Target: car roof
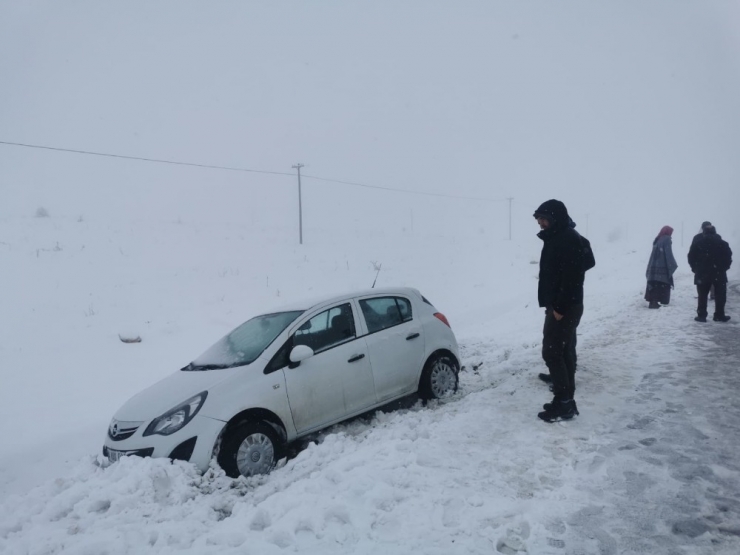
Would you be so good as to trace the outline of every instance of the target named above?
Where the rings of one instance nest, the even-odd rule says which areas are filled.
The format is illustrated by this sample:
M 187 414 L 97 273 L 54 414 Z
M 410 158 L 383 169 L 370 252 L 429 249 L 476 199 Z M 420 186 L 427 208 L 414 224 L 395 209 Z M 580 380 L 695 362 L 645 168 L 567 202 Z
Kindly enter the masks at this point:
M 302 301 L 294 302 L 281 306 L 276 312 L 296 310 L 306 311 L 318 306 L 356 297 L 384 295 L 410 295 L 415 294 L 421 298 L 421 294 L 417 289 L 409 287 L 385 287 L 383 288 L 376 288 L 360 290 L 336 295 L 330 295 L 312 298 Z

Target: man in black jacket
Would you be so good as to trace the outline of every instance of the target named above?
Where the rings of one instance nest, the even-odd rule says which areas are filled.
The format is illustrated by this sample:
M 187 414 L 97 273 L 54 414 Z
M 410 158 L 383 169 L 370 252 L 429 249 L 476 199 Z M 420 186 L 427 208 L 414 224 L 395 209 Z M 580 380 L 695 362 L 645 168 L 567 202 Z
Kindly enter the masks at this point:
M 732 260 L 732 253 L 728 243 L 721 239 L 713 226 L 708 226 L 700 238 L 692 243 L 688 255 L 688 262 L 695 275 L 694 282 L 696 284 L 699 296 L 696 321 L 704 323 L 708 315 L 707 306 L 707 298 L 713 285 L 715 292 L 715 309 L 713 321 L 728 322 L 731 318 L 725 314 L 727 276 L 726 272 L 730 268 Z
M 707 221 L 703 221 L 701 225 L 701 231 L 693 237 L 692 242 L 692 246 L 700 239 L 702 238 L 706 229 L 712 226 L 711 222 Z
M 701 231 L 693 237 L 692 242 L 692 246 L 700 239 L 704 236 L 704 233 L 707 228 L 712 227 L 712 223 L 708 221 L 704 221 L 701 225 Z M 715 293 L 714 286 L 711 286 L 709 293 L 709 299 L 714 301 L 715 297 Z M 697 284 L 697 293 L 699 293 L 699 287 Z
M 589 242 L 576 232 L 564 204 L 560 201 L 552 199 L 545 202 L 533 213 L 541 229 L 538 235 L 544 242 L 541 254 L 538 290 L 539 306 L 546 308 L 546 314 L 544 326 L 542 355 L 552 377 L 554 400 L 544 405 L 544 411 L 539 413 L 538 417 L 548 422 L 572 418 L 579 413 L 574 399 L 576 360 L 576 331 L 583 313 L 583 286 L 586 270 L 594 266 L 594 261 Z

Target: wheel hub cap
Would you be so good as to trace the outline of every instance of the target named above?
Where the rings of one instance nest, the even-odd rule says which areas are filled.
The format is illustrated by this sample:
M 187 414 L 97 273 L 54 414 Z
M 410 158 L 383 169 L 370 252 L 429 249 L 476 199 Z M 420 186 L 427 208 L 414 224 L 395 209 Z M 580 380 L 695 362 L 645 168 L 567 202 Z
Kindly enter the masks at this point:
M 434 366 L 432 372 L 432 390 L 436 397 L 442 397 L 451 395 L 454 391 L 455 387 L 455 375 L 454 371 L 450 365 L 444 362 L 438 361 Z
M 275 456 L 274 447 L 270 438 L 263 434 L 259 433 L 255 433 L 246 437 L 241 444 L 237 452 L 236 461 L 237 467 L 242 475 L 247 476 L 266 473 L 272 468 Z

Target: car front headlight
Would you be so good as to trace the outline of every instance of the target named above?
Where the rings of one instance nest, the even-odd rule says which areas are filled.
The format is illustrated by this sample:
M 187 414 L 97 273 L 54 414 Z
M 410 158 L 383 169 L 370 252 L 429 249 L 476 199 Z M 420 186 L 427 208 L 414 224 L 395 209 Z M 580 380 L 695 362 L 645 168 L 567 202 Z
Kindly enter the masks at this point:
M 204 403 L 208 392 L 204 391 L 194 396 L 162 415 L 154 419 L 144 431 L 143 436 L 147 436 L 156 434 L 163 435 L 169 435 L 175 433 L 186 425 L 197 413 Z

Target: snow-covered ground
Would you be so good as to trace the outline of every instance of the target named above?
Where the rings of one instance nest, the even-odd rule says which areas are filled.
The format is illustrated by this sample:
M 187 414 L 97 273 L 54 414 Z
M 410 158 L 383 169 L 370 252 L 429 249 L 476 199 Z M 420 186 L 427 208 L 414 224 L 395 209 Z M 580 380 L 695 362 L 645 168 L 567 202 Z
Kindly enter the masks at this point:
M 504 554 L 736 554 L 740 552 L 740 404 L 740 326 L 738 271 L 733 267 L 727 324 L 694 322 L 695 294 L 683 247 L 673 242 L 679 266 L 671 304 L 654 312 L 642 301 L 643 278 L 652 236 L 610 241 L 591 236 L 598 265 L 586 275 L 586 311 L 579 330 L 578 417 L 567 423 L 545 424 L 535 416 L 551 395 L 536 374 L 544 369 L 539 350 L 543 315 L 535 300 L 539 247 L 534 220 L 529 234 L 507 242 L 484 232 L 465 235 L 403 233 L 341 236 L 316 228 L 305 246 L 295 246 L 294 230 L 182 221 L 112 221 L 52 216 L 47 218 L 6 218 L 0 221 L 3 288 L 0 330 L 0 553 L 10 555 L 52 554 L 101 555 L 165 553 L 220 554 L 283 553 Z M 379 285 L 409 285 L 419 288 L 449 319 L 460 343 L 465 367 L 457 397 L 425 408 L 415 403 L 336 426 L 264 477 L 230 480 L 215 466 L 202 477 L 187 463 L 130 458 L 109 466 L 100 456 L 103 439 L 112 412 L 131 395 L 193 359 L 223 334 L 253 314 L 297 298 L 370 286 L 380 263 Z M 141 344 L 123 344 L 118 335 L 141 335 Z
M 685 257 L 691 237 L 708 218 L 739 254 L 740 112 L 740 3 L 734 1 L 560 2 L 295 1 L 198 3 L 173 0 L 116 2 L 0 1 L 0 555 L 238 554 L 313 553 L 737 555 L 740 551 L 740 297 L 737 261 L 728 303 L 729 324 L 696 324 L 694 290 Z M 412 403 L 334 427 L 297 451 L 269 476 L 233 481 L 215 468 L 201 477 L 188 464 L 128 458 L 110 467 L 100 454 L 110 417 L 127 398 L 194 359 L 225 333 L 254 314 L 298 299 L 371 286 L 379 266 L 378 286 L 415 286 L 447 315 L 457 335 L 466 366 L 456 398 L 426 407 Z M 542 314 L 536 300 L 539 242 L 531 213 L 544 199 L 561 198 L 594 247 L 598 265 L 587 276 L 585 313 L 579 332 L 578 419 L 548 426 L 535 416 L 551 395 L 539 379 Z M 653 312 L 641 298 L 652 237 L 666 224 L 673 226 L 678 271 L 671 305 Z M 298 192 L 294 167 L 303 162 L 302 209 L 305 245 L 297 246 Z M 124 344 L 118 336 L 141 336 L 141 343 Z

